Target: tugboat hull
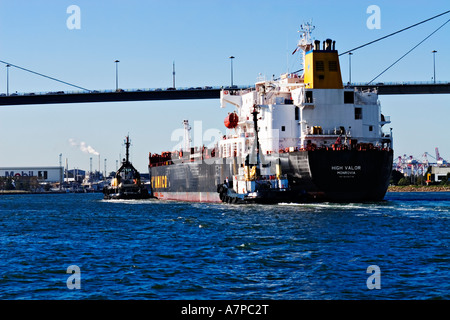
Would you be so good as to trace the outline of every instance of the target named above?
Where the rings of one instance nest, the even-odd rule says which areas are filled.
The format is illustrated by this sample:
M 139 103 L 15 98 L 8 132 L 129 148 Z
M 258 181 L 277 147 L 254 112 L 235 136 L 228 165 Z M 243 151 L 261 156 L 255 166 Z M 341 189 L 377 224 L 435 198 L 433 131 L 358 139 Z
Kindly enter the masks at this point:
M 135 200 L 143 199 L 147 199 L 151 198 L 151 196 L 146 188 L 128 188 L 130 189 L 122 188 L 116 188 L 106 187 L 103 191 L 105 200 L 109 200 L 113 199 L 117 200 L 122 199 L 126 200 L 130 200 L 137 199 Z

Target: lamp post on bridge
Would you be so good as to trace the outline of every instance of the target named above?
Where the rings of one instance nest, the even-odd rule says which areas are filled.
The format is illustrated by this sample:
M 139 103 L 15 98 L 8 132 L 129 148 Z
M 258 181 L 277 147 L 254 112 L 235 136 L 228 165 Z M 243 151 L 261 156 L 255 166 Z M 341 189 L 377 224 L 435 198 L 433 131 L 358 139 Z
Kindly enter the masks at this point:
M 436 83 L 436 79 L 435 64 L 435 53 L 438 51 L 434 50 L 432 51 L 433 55 L 433 79 L 434 83 Z
M 9 96 L 9 71 L 10 65 L 8 64 L 6 65 L 7 71 L 7 96 Z
M 230 56 L 229 58 L 231 63 L 231 87 L 233 87 L 233 59 L 235 58 L 234 56 Z
M 349 57 L 349 84 L 351 84 L 351 56 L 354 54 L 351 52 L 348 53 Z
M 118 64 L 120 61 L 118 60 L 113 61 L 115 62 L 116 66 L 116 91 L 118 91 Z

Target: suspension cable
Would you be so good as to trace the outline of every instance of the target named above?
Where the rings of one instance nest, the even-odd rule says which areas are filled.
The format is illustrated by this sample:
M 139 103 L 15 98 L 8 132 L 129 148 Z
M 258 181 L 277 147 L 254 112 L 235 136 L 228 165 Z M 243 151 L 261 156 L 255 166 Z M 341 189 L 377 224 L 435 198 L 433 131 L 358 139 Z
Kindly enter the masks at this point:
M 20 69 L 34 74 L 53 80 L 67 85 L 74 87 L 90 92 L 91 90 L 75 85 L 58 79 L 42 74 L 25 68 L 0 60 L 0 64 L 1 63 Z
M 357 47 L 350 50 L 346 51 L 343 53 L 339 54 L 339 56 L 352 52 L 369 45 L 399 33 L 429 21 L 446 14 L 450 12 L 450 10 L 447 11 L 432 17 L 415 24 L 397 31 L 377 39 Z
M 393 63 L 383 71 L 370 81 L 370 82 L 367 83 L 370 84 L 376 79 L 384 73 L 402 59 L 420 45 L 429 38 L 446 24 L 449 22 L 450 22 L 450 19 L 449 19 L 430 34 L 416 45 L 402 56 Z

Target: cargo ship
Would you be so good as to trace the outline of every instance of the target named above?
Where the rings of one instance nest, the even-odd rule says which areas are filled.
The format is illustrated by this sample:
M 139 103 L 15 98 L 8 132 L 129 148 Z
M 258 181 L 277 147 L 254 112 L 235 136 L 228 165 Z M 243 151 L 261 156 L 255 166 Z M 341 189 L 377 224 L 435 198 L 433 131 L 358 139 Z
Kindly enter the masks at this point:
M 221 108 L 232 107 L 224 122 L 228 133 L 212 146 L 191 147 L 189 143 L 189 123 L 185 119 L 185 146 L 179 149 L 158 154 L 149 153 L 149 168 L 151 191 L 160 199 L 203 202 L 260 203 L 327 201 L 336 202 L 361 202 L 382 200 L 387 190 L 393 165 L 393 147 L 392 128 L 388 131 L 383 127 L 390 122 L 390 118 L 382 114 L 376 90 L 359 90 L 355 88 L 346 88 L 343 84 L 335 41 L 328 39 L 322 42 L 311 38 L 312 24 L 302 24 L 300 40 L 295 51 L 301 51 L 303 69 L 297 72 L 284 74 L 277 79 L 258 81 L 254 87 L 244 88 L 229 87 L 221 90 L 220 98 Z

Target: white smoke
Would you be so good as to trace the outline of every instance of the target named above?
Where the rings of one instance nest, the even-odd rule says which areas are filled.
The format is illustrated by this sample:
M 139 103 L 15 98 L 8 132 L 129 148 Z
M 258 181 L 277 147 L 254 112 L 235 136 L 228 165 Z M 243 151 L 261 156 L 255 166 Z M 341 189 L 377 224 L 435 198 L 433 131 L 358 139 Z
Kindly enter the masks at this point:
M 99 152 L 98 152 L 92 147 L 84 142 L 78 142 L 75 140 L 71 138 L 70 137 L 69 142 L 72 145 L 70 146 L 78 147 L 82 152 L 99 156 Z

